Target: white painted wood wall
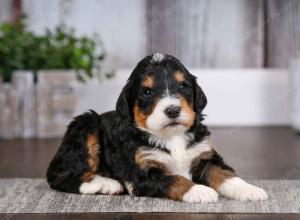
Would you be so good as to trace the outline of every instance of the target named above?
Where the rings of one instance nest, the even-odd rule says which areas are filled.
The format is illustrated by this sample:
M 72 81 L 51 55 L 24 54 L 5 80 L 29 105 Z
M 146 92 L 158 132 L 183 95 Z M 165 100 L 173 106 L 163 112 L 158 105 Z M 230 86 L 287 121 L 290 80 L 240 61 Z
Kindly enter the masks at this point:
M 28 24 L 30 28 L 37 33 L 42 33 L 46 28 L 53 28 L 62 23 L 75 28 L 78 35 L 98 33 L 101 36 L 108 54 L 105 66 L 109 69 L 113 68 L 116 69 L 123 67 L 131 67 L 142 57 L 146 54 L 146 20 L 145 1 L 135 0 L 126 1 L 110 0 L 50 0 L 23 0 L 23 8 L 28 17 Z
M 0 3 L 0 23 L 7 21 L 10 21 L 12 16 L 12 1 L 10 0 L 1 0 Z
M 188 67 L 203 68 L 222 68 L 287 67 L 290 59 L 300 52 L 300 1 L 294 0 L 191 0 L 131 0 L 125 1 L 111 0 L 23 0 L 22 10 L 28 15 L 28 27 L 38 33 L 42 33 L 46 28 L 52 28 L 62 23 L 74 27 L 79 35 L 97 33 L 101 35 L 108 54 L 105 66 L 109 69 L 132 68 L 141 57 L 154 52 L 164 52 L 172 54 L 181 59 Z M 8 20 L 11 15 L 11 0 L 0 0 L 0 21 Z
M 77 115 L 91 108 L 101 112 L 113 109 L 118 95 L 121 90 L 130 71 L 144 55 L 158 51 L 172 54 L 180 58 L 187 67 L 196 69 L 195 73 L 198 77 L 208 96 L 209 102 L 206 112 L 208 114 L 207 123 L 211 125 L 289 125 L 289 108 L 288 98 L 289 88 L 287 71 L 274 69 L 258 69 L 264 67 L 288 68 L 289 59 L 297 54 L 300 49 L 300 1 L 294 0 L 187 0 L 130 0 L 126 1 L 106 0 L 23 0 L 23 10 L 28 16 L 28 27 L 36 33 L 42 33 L 46 28 L 53 28 L 62 23 L 74 27 L 77 33 L 91 35 L 96 32 L 101 35 L 106 49 L 108 53 L 105 65 L 107 69 L 117 69 L 117 76 L 111 81 L 106 81 L 101 83 L 93 81 L 85 85 L 78 85 L 78 93 L 79 101 L 75 111 Z M 0 21 L 9 20 L 11 13 L 10 0 L 0 0 Z M 223 107 L 222 100 L 229 96 L 231 101 L 227 108 Z M 202 69 L 200 68 L 214 68 L 214 70 Z M 259 68 L 249 70 L 243 68 Z
M 191 73 L 198 77 L 198 83 L 203 89 L 208 99 L 208 104 L 204 111 L 207 115 L 205 123 L 212 126 L 255 126 L 290 125 L 289 97 L 292 91 L 289 84 L 288 75 L 287 71 L 278 69 L 190 69 Z M 76 97 L 78 97 L 78 104 L 75 110 L 75 115 L 84 113 L 87 109 L 92 109 L 100 113 L 115 109 L 115 103 L 131 71 L 130 69 L 118 70 L 116 77 L 112 80 L 107 80 L 101 83 L 95 79 L 87 83 L 87 85 L 79 84 L 76 87 Z

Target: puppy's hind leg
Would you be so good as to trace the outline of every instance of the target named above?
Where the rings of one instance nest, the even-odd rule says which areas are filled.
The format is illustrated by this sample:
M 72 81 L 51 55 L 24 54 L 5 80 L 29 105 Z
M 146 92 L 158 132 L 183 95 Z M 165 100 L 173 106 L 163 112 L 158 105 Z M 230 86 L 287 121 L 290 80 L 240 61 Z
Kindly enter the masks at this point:
M 97 193 L 110 194 L 118 194 L 123 190 L 123 186 L 116 180 L 98 175 L 101 171 L 101 165 L 100 161 L 101 147 L 100 141 L 101 137 L 100 124 L 100 116 L 93 112 L 88 112 L 75 118 L 73 122 L 69 125 L 59 149 L 50 164 L 47 173 L 47 180 L 50 187 L 57 190 L 65 192 L 74 193 L 93 194 Z
M 90 167 L 90 170 L 80 177 L 83 182 L 79 188 L 79 192 L 83 194 L 96 194 L 96 193 L 112 195 L 121 193 L 123 191 L 123 187 L 121 183 L 114 179 L 106 177 L 96 174 L 100 169 L 99 168 L 100 161 L 99 160 L 99 155 L 101 147 L 97 138 L 93 135 L 89 135 L 87 141 L 87 145 L 89 157 L 88 161 L 87 161 Z

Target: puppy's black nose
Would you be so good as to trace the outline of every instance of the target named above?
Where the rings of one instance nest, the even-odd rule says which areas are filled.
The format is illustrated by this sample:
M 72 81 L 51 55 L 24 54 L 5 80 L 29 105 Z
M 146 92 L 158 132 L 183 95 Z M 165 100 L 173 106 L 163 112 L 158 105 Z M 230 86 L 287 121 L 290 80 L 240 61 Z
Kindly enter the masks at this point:
M 164 112 L 165 112 L 165 113 L 168 117 L 173 119 L 178 117 L 180 113 L 181 109 L 181 107 L 180 106 L 176 106 L 172 105 L 168 107 L 167 107 Z

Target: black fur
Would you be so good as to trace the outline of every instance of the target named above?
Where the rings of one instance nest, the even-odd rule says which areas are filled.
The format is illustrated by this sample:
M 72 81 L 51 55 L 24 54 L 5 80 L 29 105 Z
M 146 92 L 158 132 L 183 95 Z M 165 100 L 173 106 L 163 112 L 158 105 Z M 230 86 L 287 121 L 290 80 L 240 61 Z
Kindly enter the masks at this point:
M 227 170 L 233 172 L 234 174 L 234 170 L 224 162 L 222 157 L 215 151 L 213 151 L 213 153 L 212 158 L 199 160 L 196 164 L 195 163 L 191 169 L 191 173 L 193 174 L 192 178 L 193 182 L 200 184 L 209 185 L 209 184 L 207 181 L 208 174 L 210 167 L 215 166 L 219 167 L 223 170 Z
M 201 88 L 197 85 L 195 77 L 189 73 L 187 69 L 175 58 L 169 55 L 165 55 L 165 59 L 160 62 L 151 62 L 151 56 L 147 56 L 137 64 L 121 93 L 116 104 L 116 110 L 99 115 L 94 112 L 89 112 L 75 118 L 73 122 L 69 125 L 58 151 L 51 162 L 47 172 L 47 179 L 50 186 L 54 189 L 66 192 L 78 193 L 79 188 L 82 182 L 81 177 L 83 174 L 89 171 L 87 146 L 86 145 L 88 134 L 96 134 L 99 141 L 100 149 L 100 163 L 98 173 L 116 179 L 122 183 L 126 181 L 133 182 L 134 188 L 134 194 L 142 196 L 146 195 L 164 197 L 166 195 L 169 185 L 173 183 L 175 177 L 164 174 L 162 170 L 155 168 L 147 170 L 143 170 L 135 163 L 135 152 L 141 146 L 155 147 L 148 143 L 149 133 L 148 133 L 137 128 L 133 115 L 133 105 L 137 102 L 139 107 L 145 114 L 149 113 L 151 107 L 157 98 L 159 98 L 164 87 L 163 80 L 167 80 L 168 85 L 171 93 L 180 93 L 188 102 L 192 104 L 196 115 L 193 126 L 187 131 L 193 134 L 195 138 L 190 142 L 189 147 L 193 147 L 194 144 L 201 141 L 205 138 L 210 135 L 209 131 L 201 122 L 203 118 L 202 112 L 207 103 L 207 99 Z M 232 169 L 225 165 L 220 157 L 216 154 L 212 160 L 208 161 L 201 161 L 193 172 L 195 181 L 206 184 L 205 179 L 201 175 L 202 170 L 211 163 L 216 164 L 226 169 Z M 156 90 L 153 90 L 153 94 L 145 96 L 142 89 L 140 87 L 140 83 L 144 76 L 150 73 L 158 77 Z M 186 78 L 185 85 L 180 87 L 167 75 L 175 71 L 180 71 L 184 73 Z
M 48 169 L 47 174 L 47 179 L 50 186 L 54 189 L 66 192 L 78 193 L 78 190 L 81 183 L 80 179 L 81 175 L 89 170 L 89 167 L 86 161 L 88 157 L 86 146 L 87 136 L 88 133 L 96 133 L 100 135 L 99 129 L 100 125 L 100 118 L 98 114 L 92 111 L 76 117 L 70 124 L 59 148 L 58 151 L 52 160 Z

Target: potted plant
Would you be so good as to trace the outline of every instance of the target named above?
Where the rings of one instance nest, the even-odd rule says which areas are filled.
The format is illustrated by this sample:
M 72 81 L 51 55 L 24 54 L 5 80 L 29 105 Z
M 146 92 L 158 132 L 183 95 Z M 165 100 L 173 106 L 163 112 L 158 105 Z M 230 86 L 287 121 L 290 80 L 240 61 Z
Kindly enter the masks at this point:
M 1 111 L 0 122 L 0 132 L 1 136 L 6 138 L 11 137 L 20 137 L 18 136 L 30 137 L 34 135 L 33 124 L 33 118 L 28 117 L 24 114 L 27 112 L 33 113 L 34 109 L 33 78 L 31 71 L 16 71 L 19 70 L 33 70 L 34 68 L 31 61 L 33 57 L 29 57 L 29 51 L 35 51 L 37 47 L 34 34 L 25 30 L 25 26 L 22 19 L 22 21 L 14 25 L 7 23 L 3 23 L 0 27 L 0 72 L 1 76 L 0 83 L 0 107 Z
M 74 85 L 76 78 L 82 81 L 94 75 L 99 75 L 100 71 L 101 63 L 104 57 L 102 45 L 97 36 L 92 38 L 86 37 L 76 37 L 73 30 L 62 27 L 58 27 L 53 31 L 47 30 L 45 35 L 39 37 L 39 61 L 40 65 L 37 77 L 37 109 L 38 113 L 37 124 L 37 135 L 40 137 L 51 137 L 61 135 L 65 129 L 65 125 L 69 122 L 73 115 L 76 103 L 76 98 L 74 94 Z
M 7 113 L 1 116 L 2 137 L 15 137 L 19 136 L 30 137 L 37 135 L 39 137 L 54 137 L 59 136 L 63 133 L 66 123 L 71 119 L 74 108 L 76 104 L 76 98 L 73 91 L 76 80 L 84 81 L 88 78 L 100 74 L 101 64 L 104 58 L 104 50 L 98 36 L 88 37 L 77 37 L 72 29 L 60 26 L 52 31 L 48 30 L 44 35 L 38 35 L 26 30 L 23 19 L 17 25 L 13 25 L 6 23 L 2 24 L 0 30 L 0 71 L 2 78 L 2 83 L 0 95 L 0 108 Z

